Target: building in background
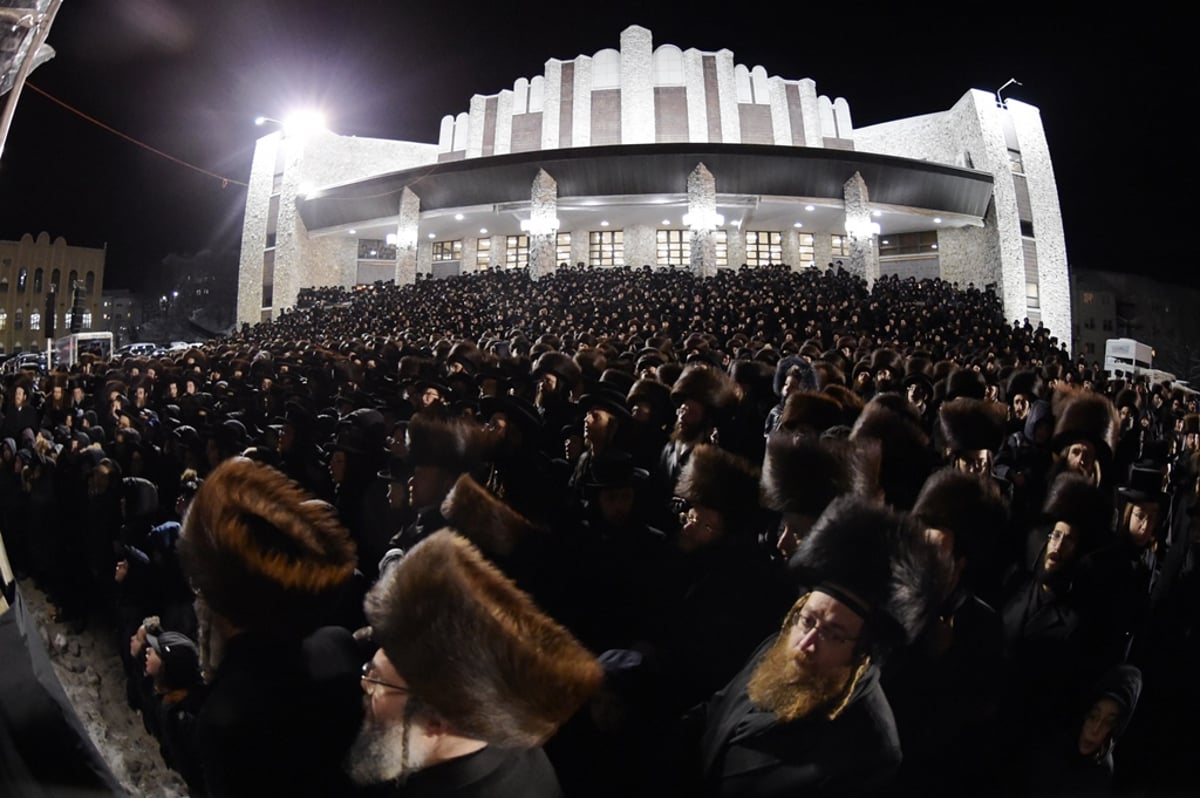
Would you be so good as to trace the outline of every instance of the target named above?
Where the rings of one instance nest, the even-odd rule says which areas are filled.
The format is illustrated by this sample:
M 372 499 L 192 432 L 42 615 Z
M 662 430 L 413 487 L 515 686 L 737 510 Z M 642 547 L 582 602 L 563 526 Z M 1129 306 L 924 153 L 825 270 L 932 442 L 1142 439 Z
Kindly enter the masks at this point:
M 1200 288 L 1161 281 L 1140 275 L 1078 269 L 1071 274 L 1071 282 L 1074 354 L 1090 363 L 1103 362 L 1106 340 L 1112 338 L 1129 338 L 1150 345 L 1154 354 L 1153 367 L 1171 373 L 1195 386 L 1200 384 Z
M 136 341 L 134 336 L 141 323 L 141 301 L 128 289 L 112 289 L 103 292 L 101 300 L 101 323 L 100 328 L 112 332 L 115 340 L 115 346 L 119 347 Z
M 1052 163 L 1038 108 L 979 90 L 967 91 L 953 108 L 856 129 L 847 99 L 818 95 L 814 80 L 771 76 L 764 67 L 739 65 L 730 50 L 705 51 L 653 44 L 650 30 L 633 25 L 622 32 L 618 48 L 546 63 L 543 74 L 516 79 L 511 89 L 472 97 L 466 110 L 443 119 L 437 144 L 360 138 L 321 131 L 302 136 L 283 129 L 258 140 L 249 180 L 239 269 L 237 321 L 254 323 L 294 304 L 300 288 L 459 274 L 481 269 L 528 268 L 534 279 L 561 264 L 687 266 L 703 276 L 723 267 L 786 262 L 796 269 L 840 263 L 869 280 L 890 273 L 997 286 L 1009 318 L 1041 321 L 1068 344 L 1072 327 L 1066 252 Z
M 101 329 L 97 321 L 104 276 L 106 249 L 68 245 L 63 237 L 52 239 L 44 230 L 35 238 L 27 233 L 18 241 L 0 241 L 0 346 L 4 354 L 44 350 L 48 331 L 46 315 L 48 293 L 53 292 L 54 332 L 55 338 L 69 333 L 74 285 L 78 284 L 83 292 L 82 330 Z

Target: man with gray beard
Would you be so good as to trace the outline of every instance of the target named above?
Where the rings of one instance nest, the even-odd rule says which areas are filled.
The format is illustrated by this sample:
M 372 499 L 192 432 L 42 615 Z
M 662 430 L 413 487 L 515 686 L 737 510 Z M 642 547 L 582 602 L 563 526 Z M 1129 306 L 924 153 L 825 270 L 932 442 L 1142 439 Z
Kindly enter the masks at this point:
M 556 798 L 562 794 L 557 777 L 541 746 L 579 707 L 600 683 L 602 673 L 594 657 L 540 609 L 464 538 L 445 528 L 426 539 L 384 573 L 366 598 L 365 608 L 378 649 L 363 670 L 364 724 L 346 759 L 346 771 L 358 785 L 387 785 L 382 793 L 409 796 L 488 796 L 492 798 Z
M 695 786 L 704 796 L 855 795 L 873 791 L 884 785 L 900 765 L 901 753 L 894 717 L 879 682 L 879 663 L 889 646 L 910 641 L 927 614 L 935 576 L 932 554 L 908 522 L 888 509 L 846 496 L 833 502 L 806 536 L 791 563 L 803 583 L 813 586 L 788 611 L 779 633 L 766 640 L 734 679 L 688 719 L 704 726 L 699 744 Z

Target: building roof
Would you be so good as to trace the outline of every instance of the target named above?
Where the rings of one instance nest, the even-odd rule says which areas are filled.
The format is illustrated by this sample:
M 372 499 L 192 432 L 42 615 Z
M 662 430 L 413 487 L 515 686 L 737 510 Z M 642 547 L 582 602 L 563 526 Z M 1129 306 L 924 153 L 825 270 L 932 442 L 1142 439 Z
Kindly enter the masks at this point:
M 298 210 L 309 232 L 397 216 L 401 191 L 407 186 L 420 197 L 422 212 L 448 208 L 530 201 L 531 184 L 539 169 L 544 169 L 557 181 L 559 198 L 676 194 L 686 192 L 687 179 L 698 163 L 704 163 L 715 176 L 718 194 L 843 199 L 843 184 L 859 171 L 869 189 L 871 202 L 982 218 L 992 195 L 993 179 L 988 173 L 938 163 L 838 149 L 752 145 L 692 144 L 646 144 L 546 150 L 436 163 L 328 188 L 298 200 Z

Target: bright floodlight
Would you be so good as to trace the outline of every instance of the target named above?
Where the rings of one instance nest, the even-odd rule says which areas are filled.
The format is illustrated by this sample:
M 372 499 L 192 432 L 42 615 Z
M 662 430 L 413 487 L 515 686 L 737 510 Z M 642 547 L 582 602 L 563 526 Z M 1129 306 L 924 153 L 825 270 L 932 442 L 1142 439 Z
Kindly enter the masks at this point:
M 311 110 L 293 112 L 285 118 L 283 124 L 285 135 L 302 137 L 326 129 L 325 117 L 320 112 Z

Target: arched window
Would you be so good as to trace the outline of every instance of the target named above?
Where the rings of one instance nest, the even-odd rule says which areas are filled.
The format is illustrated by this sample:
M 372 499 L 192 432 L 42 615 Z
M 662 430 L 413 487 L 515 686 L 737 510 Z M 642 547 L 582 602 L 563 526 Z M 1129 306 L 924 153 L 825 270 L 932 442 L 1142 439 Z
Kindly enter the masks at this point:
M 24 324 L 23 311 L 20 309 L 16 309 L 14 316 L 14 329 L 18 331 L 23 330 Z
M 36 268 L 34 275 L 34 293 L 41 293 L 43 289 L 43 284 L 44 270 L 41 268 Z
M 61 290 L 60 279 L 61 281 L 61 273 L 59 269 L 53 269 L 51 277 L 51 285 L 56 292 Z
M 68 284 L 66 287 L 69 290 L 73 290 L 78 277 L 77 271 L 73 270 L 69 273 Z
M 85 330 L 90 330 L 92 327 L 92 312 L 89 310 L 85 310 L 82 315 L 82 328 Z
M 0 307 L 0 331 L 2 331 L 6 328 L 8 315 L 6 309 Z
M 30 313 L 29 320 L 29 327 L 31 331 L 35 331 L 40 330 L 41 324 L 41 313 L 35 310 Z
M 95 273 L 92 271 L 88 271 L 86 276 L 85 285 L 85 294 L 89 296 L 93 294 L 95 286 Z
M 27 285 L 28 271 L 26 267 L 20 267 L 18 274 L 18 278 L 17 293 L 24 293 Z

